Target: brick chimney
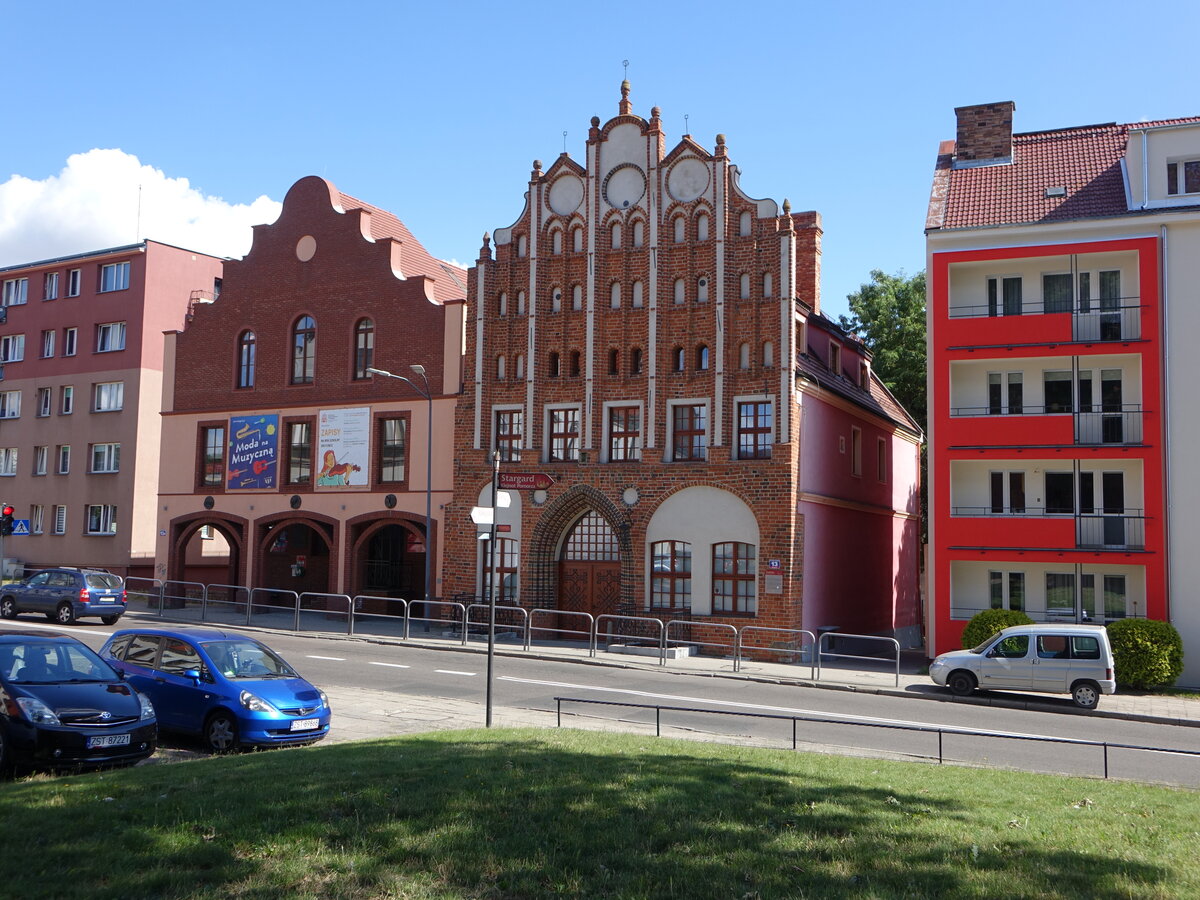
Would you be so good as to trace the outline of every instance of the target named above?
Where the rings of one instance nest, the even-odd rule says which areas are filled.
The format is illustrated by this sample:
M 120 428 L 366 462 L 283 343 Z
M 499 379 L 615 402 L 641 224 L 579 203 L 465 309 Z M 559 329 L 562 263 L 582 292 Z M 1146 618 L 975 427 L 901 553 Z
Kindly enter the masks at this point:
M 1006 160 L 1012 158 L 1012 122 L 1015 105 L 1013 101 L 955 108 L 957 123 L 956 150 L 956 161 L 960 163 Z

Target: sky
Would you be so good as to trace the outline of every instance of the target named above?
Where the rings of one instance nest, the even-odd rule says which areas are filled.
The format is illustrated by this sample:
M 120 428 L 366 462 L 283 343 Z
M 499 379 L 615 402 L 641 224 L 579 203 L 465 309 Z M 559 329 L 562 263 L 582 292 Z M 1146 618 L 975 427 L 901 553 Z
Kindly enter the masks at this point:
M 490 4 L 357 0 L 335 3 L 212 0 L 204 5 L 145 2 L 31 4 L 0 0 L 5 49 L 0 101 L 7 127 L 0 145 L 0 267 L 150 239 L 235 258 L 249 250 L 251 225 L 275 220 L 288 187 L 305 175 L 322 175 L 342 191 L 398 215 L 433 255 L 469 266 L 477 257 L 483 233 L 511 225 L 521 211 L 533 159 L 550 164 L 564 148 L 582 162 L 590 119 L 616 116 L 621 79 L 628 74 L 635 114 L 661 106 L 668 151 L 685 132 L 711 151 L 721 132 L 747 193 L 822 213 L 822 310 L 835 319 L 873 269 L 912 274 L 924 268 L 924 218 L 938 142 L 955 137 L 954 107 L 1013 99 L 1017 132 L 1200 114 L 1195 62 L 1200 3 L 1014 0 L 1005 4 L 764 2 L 669 4 Z

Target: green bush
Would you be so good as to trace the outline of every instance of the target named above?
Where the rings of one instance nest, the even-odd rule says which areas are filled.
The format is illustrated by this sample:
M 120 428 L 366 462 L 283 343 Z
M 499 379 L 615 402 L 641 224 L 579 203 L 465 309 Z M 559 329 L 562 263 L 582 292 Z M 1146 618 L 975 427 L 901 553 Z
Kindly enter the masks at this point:
M 1116 678 L 1119 685 L 1139 689 L 1171 686 L 1183 671 L 1183 644 L 1177 629 L 1168 622 L 1154 620 L 1128 618 L 1109 623 L 1107 629 L 1113 652 Z
M 1003 609 L 989 609 L 976 614 L 962 631 L 962 648 L 967 649 L 973 648 L 1005 628 L 1017 625 L 1033 624 L 1033 620 L 1023 612 Z

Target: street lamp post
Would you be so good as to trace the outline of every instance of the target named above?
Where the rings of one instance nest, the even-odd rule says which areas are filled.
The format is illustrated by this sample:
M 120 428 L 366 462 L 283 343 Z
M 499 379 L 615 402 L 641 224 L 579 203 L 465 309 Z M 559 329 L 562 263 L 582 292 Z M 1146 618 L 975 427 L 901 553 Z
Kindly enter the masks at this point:
M 496 600 L 497 583 L 496 572 L 496 511 L 498 503 L 497 484 L 498 480 L 500 457 L 499 450 L 494 450 L 492 460 L 492 477 L 491 494 L 492 510 L 490 535 L 488 552 L 489 556 L 488 599 L 489 617 L 486 679 L 486 704 L 485 727 L 492 728 L 493 695 L 493 678 Z
M 414 364 L 409 366 L 411 371 L 422 378 L 423 388 L 406 376 L 395 374 L 388 371 L 372 367 L 366 368 L 369 373 L 402 381 L 406 383 L 427 401 L 426 506 L 425 521 L 424 599 L 426 604 L 425 615 L 429 615 L 428 606 L 433 597 L 432 579 L 431 514 L 432 482 L 431 478 L 432 464 L 432 443 L 433 415 L 432 396 L 424 365 Z

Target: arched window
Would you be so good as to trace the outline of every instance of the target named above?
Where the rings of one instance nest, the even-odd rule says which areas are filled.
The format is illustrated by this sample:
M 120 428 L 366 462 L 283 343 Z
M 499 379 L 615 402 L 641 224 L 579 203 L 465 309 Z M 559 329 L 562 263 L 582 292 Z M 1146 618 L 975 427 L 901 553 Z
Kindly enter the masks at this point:
M 644 245 L 644 235 L 645 227 L 643 222 L 639 220 L 633 224 L 633 246 L 638 249 Z
M 516 311 L 518 315 L 524 315 L 526 312 L 526 296 L 524 291 L 519 291 L 517 297 L 517 309 Z
M 660 541 L 652 544 L 651 597 L 651 607 L 662 609 L 689 609 L 691 605 L 691 581 L 692 563 L 691 544 L 681 541 Z
M 558 352 L 553 351 L 549 353 L 548 362 L 548 377 L 558 377 L 560 373 L 560 356 Z
M 633 348 L 630 352 L 630 361 L 629 370 L 631 375 L 636 375 L 641 374 L 642 368 L 642 350 L 639 348 Z
M 770 340 L 763 343 L 762 352 L 762 365 L 766 367 L 774 366 L 774 357 L 773 344 Z
M 697 302 L 707 302 L 709 298 L 708 291 L 708 278 L 705 276 L 700 276 L 697 281 L 697 292 L 696 296 Z
M 749 236 L 751 232 L 752 217 L 750 211 L 741 212 L 739 219 L 739 236 Z
M 557 255 L 562 253 L 563 245 L 563 238 L 561 230 L 554 230 L 552 237 L 552 252 Z
M 773 289 L 773 281 L 771 272 L 768 272 L 763 275 L 762 283 L 763 289 L 762 294 L 763 298 L 771 298 Z
M 609 375 L 618 375 L 619 373 L 620 354 L 619 350 L 614 348 L 609 350 Z
M 375 330 L 373 321 L 369 318 L 363 318 L 358 321 L 355 328 L 355 350 L 354 379 L 359 380 L 369 377 L 367 369 L 373 366 L 374 334 Z
M 527 249 L 528 245 L 527 240 L 527 236 L 522 234 L 518 236 L 517 245 L 517 253 L 518 257 L 525 257 L 527 254 Z
M 613 309 L 617 309 L 621 308 L 622 294 L 620 282 L 613 282 L 610 288 L 610 307 Z
M 683 347 L 676 347 L 673 351 L 673 365 L 674 371 L 681 372 L 685 370 L 685 352 Z
M 570 352 L 569 364 L 570 362 L 569 375 L 572 377 L 578 377 L 580 374 L 580 366 L 581 356 L 580 351 L 576 350 Z
M 680 278 L 675 280 L 674 285 L 674 304 L 683 304 L 685 301 L 685 284 L 684 279 Z
M 683 243 L 686 238 L 685 232 L 686 226 L 684 216 L 680 215 L 675 217 L 673 221 L 674 239 L 674 243 Z
M 583 306 L 582 286 L 577 284 L 572 287 L 572 309 L 576 311 L 582 310 Z
M 518 353 L 515 357 L 514 376 L 517 380 L 522 380 L 525 376 L 524 355 Z
M 507 315 L 508 311 L 508 302 L 507 293 L 501 292 L 498 298 L 497 305 L 498 315 L 502 317 Z
M 256 337 L 254 331 L 245 331 L 239 336 L 238 347 L 238 359 L 237 388 L 253 388 L 255 383 L 256 353 Z
M 739 367 L 742 369 L 749 369 L 750 365 L 750 346 L 748 342 L 742 342 L 739 347 Z
M 754 545 L 740 542 L 725 542 L 712 545 L 712 584 L 713 588 L 712 609 L 713 613 L 756 613 L 755 589 L 756 575 L 756 549 Z
M 697 241 L 705 241 L 709 239 L 709 216 L 705 213 L 700 213 L 697 218 Z
M 496 364 L 496 379 L 502 381 L 506 379 L 506 357 L 502 354 L 497 357 Z
M 611 249 L 620 249 L 622 241 L 622 225 L 618 222 L 612 225 L 611 230 Z
M 702 344 L 697 346 L 695 354 L 696 358 L 696 363 L 695 368 L 700 371 L 707 370 L 709 366 L 709 349 L 707 345 Z
M 751 281 L 749 273 L 741 273 L 739 281 L 740 295 L 740 299 L 750 299 L 750 287 Z
M 313 383 L 315 375 L 316 324 L 312 316 L 305 315 L 296 320 L 292 332 L 292 367 L 291 384 L 306 384 Z
M 551 289 L 551 311 L 557 313 L 562 311 L 562 294 L 561 289 L 557 286 L 553 286 Z
M 580 227 L 576 227 L 572 229 L 572 245 L 573 251 L 578 252 L 583 251 L 583 229 Z
M 634 308 L 642 308 L 644 304 L 644 294 L 643 283 L 640 281 L 635 281 L 632 286 L 632 291 L 631 306 Z

